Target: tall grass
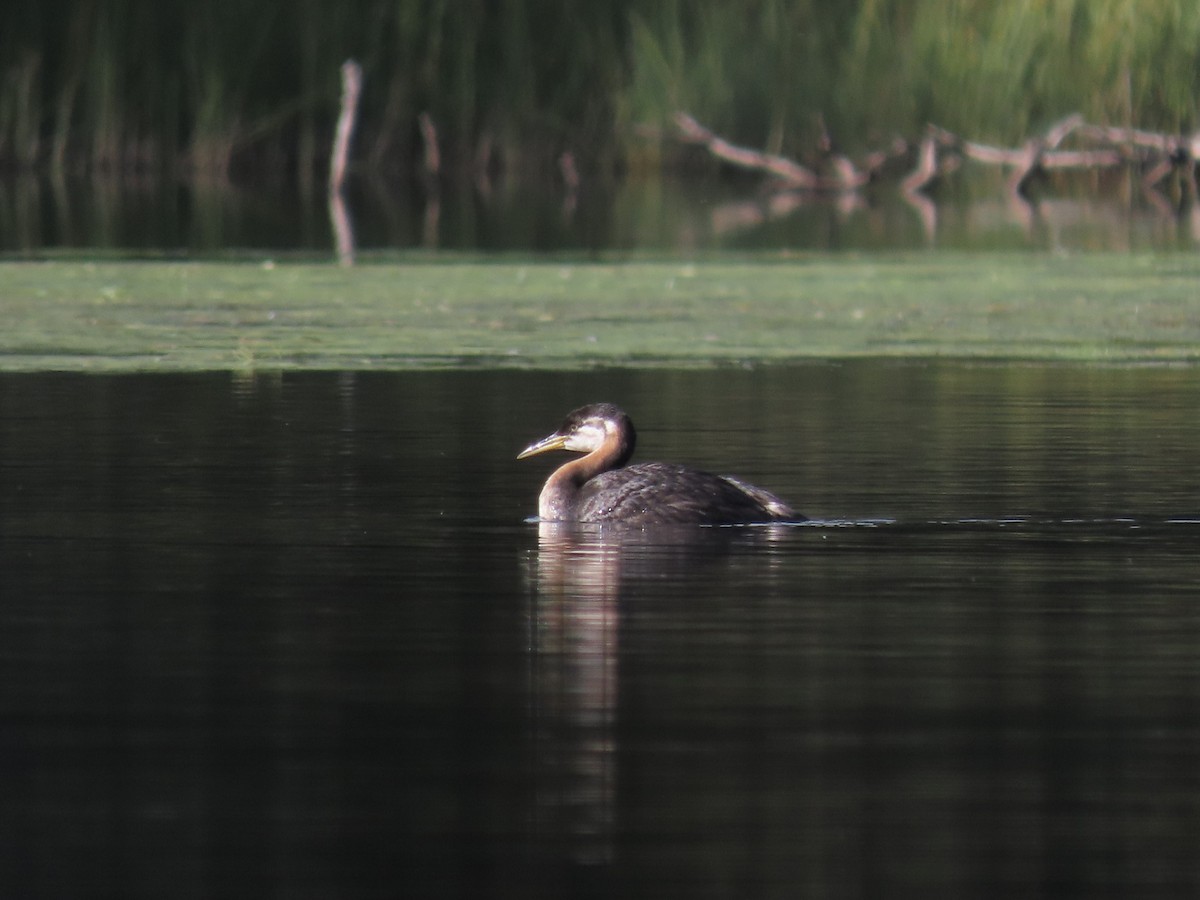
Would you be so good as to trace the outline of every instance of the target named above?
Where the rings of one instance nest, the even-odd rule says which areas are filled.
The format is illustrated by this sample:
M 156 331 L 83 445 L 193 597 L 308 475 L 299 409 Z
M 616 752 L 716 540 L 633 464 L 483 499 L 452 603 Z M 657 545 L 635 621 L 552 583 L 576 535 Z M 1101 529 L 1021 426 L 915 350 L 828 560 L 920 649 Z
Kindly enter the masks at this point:
M 924 121 L 935 121 L 954 130 L 999 141 L 1015 141 L 1056 118 L 1078 111 L 1094 121 L 1172 131 L 1197 128 L 1197 90 L 1200 86 L 1200 21 L 1188 0 L 1007 0 L 1003 3 L 963 0 L 914 5 L 895 0 L 865 2 L 845 59 L 846 128 L 860 134 L 872 127 L 909 131 Z
M 673 110 L 685 109 L 717 130 L 774 152 L 788 150 L 787 141 L 809 144 L 836 100 L 838 59 L 855 5 L 816 0 L 770 0 L 741 4 L 697 4 L 676 0 L 657 4 L 631 16 L 632 75 L 622 110 L 630 121 L 666 122 Z
M 803 153 L 826 131 L 850 149 L 899 133 L 913 134 L 931 120 L 979 138 L 1013 141 L 1066 112 L 1080 111 L 1098 121 L 1166 130 L 1194 130 L 1200 93 L 1200 20 L 1188 0 L 957 0 L 915 4 L 908 0 L 623 0 L 564 3 L 559 0 L 256 0 L 157 0 L 10 0 L 0 32 L 0 166 L 50 165 L 105 170 L 178 168 L 224 175 L 240 167 L 304 175 L 321 170 L 337 112 L 339 64 L 357 57 L 366 72 L 355 158 L 360 166 L 405 171 L 420 150 L 415 117 L 427 111 L 437 125 L 444 158 L 453 166 L 544 164 L 568 148 L 585 164 L 658 163 L 673 145 L 662 138 L 676 109 L 685 109 L 734 139 L 779 152 Z

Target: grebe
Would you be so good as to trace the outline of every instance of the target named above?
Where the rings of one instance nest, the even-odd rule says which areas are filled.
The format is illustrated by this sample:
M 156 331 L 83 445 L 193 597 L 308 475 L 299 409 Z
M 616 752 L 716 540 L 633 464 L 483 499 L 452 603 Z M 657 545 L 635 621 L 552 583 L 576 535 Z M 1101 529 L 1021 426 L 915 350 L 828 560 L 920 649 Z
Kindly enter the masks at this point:
M 597 403 L 572 411 L 558 430 L 523 450 L 517 460 L 558 449 L 586 454 L 563 465 L 548 478 L 539 498 L 539 517 L 544 521 L 617 522 L 642 525 L 675 523 L 742 524 L 805 519 L 775 495 L 728 475 L 716 475 L 672 463 L 648 462 L 626 466 L 634 451 L 637 436 L 632 422 L 625 412 L 611 403 Z

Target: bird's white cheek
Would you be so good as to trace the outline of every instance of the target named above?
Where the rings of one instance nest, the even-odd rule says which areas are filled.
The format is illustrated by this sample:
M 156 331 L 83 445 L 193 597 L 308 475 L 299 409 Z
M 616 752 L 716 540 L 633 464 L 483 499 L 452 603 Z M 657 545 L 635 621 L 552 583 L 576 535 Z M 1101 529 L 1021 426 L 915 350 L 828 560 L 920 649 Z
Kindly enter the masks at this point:
M 577 429 L 564 445 L 567 450 L 578 452 L 590 452 L 602 445 L 608 433 L 602 426 L 592 425 L 584 425 Z

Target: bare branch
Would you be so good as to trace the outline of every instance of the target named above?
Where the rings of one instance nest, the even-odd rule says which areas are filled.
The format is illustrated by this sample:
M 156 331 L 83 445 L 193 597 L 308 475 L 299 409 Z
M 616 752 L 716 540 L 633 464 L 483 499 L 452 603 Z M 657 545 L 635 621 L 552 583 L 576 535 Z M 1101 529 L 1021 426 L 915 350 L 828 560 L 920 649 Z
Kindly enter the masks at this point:
M 786 182 L 789 186 L 814 189 L 819 186 L 820 180 L 816 174 L 806 167 L 782 156 L 767 154 L 731 144 L 703 126 L 687 113 L 679 112 L 675 117 L 677 128 L 685 141 L 705 146 L 711 154 L 738 167 L 766 172 Z
M 1180 172 L 1187 189 L 1195 196 L 1197 160 L 1200 156 L 1200 131 L 1187 137 L 1127 128 L 1091 125 L 1077 112 L 1051 125 L 1043 135 L 1032 137 L 1019 147 L 1001 147 L 968 140 L 935 124 L 929 125 L 917 149 L 914 169 L 901 180 L 901 189 L 911 197 L 928 189 L 937 179 L 956 168 L 963 159 L 1011 170 L 1007 179 L 1013 194 L 1022 194 L 1036 173 L 1046 171 L 1108 169 L 1132 162 L 1149 166 L 1143 182 L 1150 188 L 1174 172 Z M 890 148 L 869 153 L 858 165 L 845 156 L 827 155 L 824 170 L 818 172 L 794 160 L 732 144 L 704 126 L 688 113 L 680 111 L 674 117 L 679 137 L 686 142 L 703 146 L 715 157 L 735 166 L 764 173 L 783 183 L 780 191 L 853 191 L 869 182 L 890 159 L 909 156 L 911 146 L 901 138 L 893 141 Z M 759 211 L 738 210 L 733 217 L 739 219 L 761 215 Z M 1073 148 L 1062 149 L 1070 138 Z

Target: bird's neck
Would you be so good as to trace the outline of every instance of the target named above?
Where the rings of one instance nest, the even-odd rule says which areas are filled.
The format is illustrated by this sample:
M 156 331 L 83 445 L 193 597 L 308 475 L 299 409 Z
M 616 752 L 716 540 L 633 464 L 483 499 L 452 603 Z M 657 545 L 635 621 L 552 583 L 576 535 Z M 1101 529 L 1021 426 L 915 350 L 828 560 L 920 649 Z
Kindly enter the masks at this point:
M 558 468 L 547 480 L 539 497 L 539 517 L 545 521 L 562 521 L 574 519 L 573 511 L 580 490 L 585 483 L 597 475 L 614 467 L 616 459 L 612 450 L 607 444 L 583 456 L 569 461 Z

